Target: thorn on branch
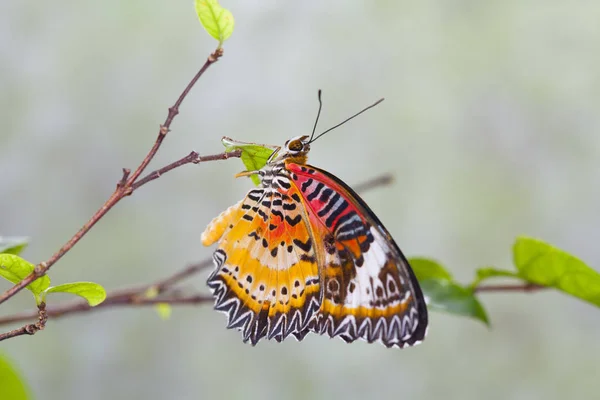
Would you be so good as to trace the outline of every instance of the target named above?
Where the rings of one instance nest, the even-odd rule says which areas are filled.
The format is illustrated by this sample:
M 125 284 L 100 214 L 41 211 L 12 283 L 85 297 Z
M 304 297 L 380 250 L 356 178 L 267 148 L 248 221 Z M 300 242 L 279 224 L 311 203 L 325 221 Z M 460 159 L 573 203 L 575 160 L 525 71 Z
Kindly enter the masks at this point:
M 48 266 L 46 262 L 41 262 L 40 264 L 36 265 L 33 272 L 36 277 L 38 278 L 44 275 L 46 271 L 48 268 Z
M 159 134 L 162 136 L 166 136 L 167 134 L 170 130 L 168 127 L 162 124 L 160 126 Z M 176 116 L 179 112 L 177 107 L 170 107 L 169 110 L 169 115 Z
M 200 155 L 196 151 L 192 151 L 188 156 L 190 159 L 192 163 L 196 164 L 198 163 L 200 159 Z
M 128 178 L 131 172 L 131 170 L 127 168 L 122 168 L 122 172 L 123 174 L 121 179 L 117 185 L 117 188 L 121 188 L 125 187 Z

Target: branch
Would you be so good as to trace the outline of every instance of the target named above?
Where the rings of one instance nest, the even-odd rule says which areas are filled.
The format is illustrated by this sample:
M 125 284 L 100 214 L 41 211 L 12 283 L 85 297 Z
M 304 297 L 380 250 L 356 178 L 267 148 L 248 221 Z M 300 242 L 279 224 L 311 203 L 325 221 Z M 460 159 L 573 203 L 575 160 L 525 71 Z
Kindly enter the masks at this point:
M 115 290 L 107 294 L 105 301 L 94 307 L 89 306 L 86 300 L 82 299 L 66 302 L 51 306 L 46 306 L 46 316 L 55 318 L 76 313 L 89 312 L 111 307 L 128 306 L 145 306 L 163 303 L 174 305 L 192 305 L 213 302 L 213 297 L 204 295 L 193 295 L 181 296 L 176 293 L 169 293 L 175 285 L 187 279 L 212 265 L 212 259 L 208 259 L 189 266 L 162 280 L 149 284 Z M 146 183 L 158 178 L 163 174 L 179 166 L 192 163 L 225 159 L 232 157 L 239 157 L 239 152 L 226 153 L 210 156 L 200 156 L 195 152 L 191 152 L 189 155 L 156 171 L 150 173 L 133 185 L 134 190 Z M 357 185 L 355 187 L 357 191 L 364 192 L 378 187 L 387 185 L 392 182 L 391 174 L 384 174 Z M 22 322 L 30 320 L 39 314 L 35 309 L 0 318 L 0 325 Z M 24 327 L 1 335 L 0 340 L 19 335 L 11 333 L 25 329 Z M 150 288 L 155 290 L 157 297 L 148 298 L 147 293 Z M 129 173 L 125 170 L 124 177 Z
M 389 173 L 386 173 L 372 178 L 367 181 L 361 183 L 354 186 L 354 190 L 358 193 L 368 191 L 378 187 L 391 185 L 393 182 L 393 175 Z
M 548 288 L 547 286 L 539 285 L 532 283 L 526 283 L 522 284 L 518 284 L 494 285 L 487 285 L 477 286 L 472 290 L 475 292 L 484 292 L 488 293 L 497 292 L 523 292 L 527 293 L 534 292 L 544 289 Z
M 217 61 L 223 54 L 223 49 L 217 48 L 207 59 L 204 65 L 192 79 L 181 94 L 173 106 L 169 108 L 168 114 L 164 122 L 160 127 L 158 135 L 152 147 L 146 156 L 132 174 L 129 169 L 123 169 L 123 175 L 112 195 L 81 229 L 48 260 L 37 265 L 34 271 L 20 282 L 5 292 L 0 297 L 0 304 L 12 297 L 28 285 L 43 275 L 89 232 L 90 229 L 123 198 L 132 194 L 134 190 L 146 183 L 156 178 L 148 179 L 147 181 L 135 186 L 137 180 L 157 153 L 163 141 L 170 129 L 170 125 L 179 111 L 180 106 L 194 85 L 209 67 Z M 184 162 L 178 165 L 168 166 L 163 173 L 186 163 Z M 198 153 L 191 153 L 189 157 L 193 155 Z
M 39 331 L 44 329 L 48 318 L 48 315 L 46 309 L 46 304 L 42 301 L 38 306 L 38 311 L 33 311 L 33 316 L 29 316 L 24 320 L 28 320 L 37 315 L 38 317 L 38 322 L 31 324 L 24 325 L 23 327 L 1 334 L 0 335 L 0 341 L 14 337 L 25 335 L 32 335 Z
M 197 152 L 193 151 L 187 156 L 173 163 L 152 172 L 139 180 L 132 185 L 132 190 L 135 190 L 147 183 L 160 177 L 171 170 L 189 163 L 197 164 L 202 162 L 222 160 L 226 160 L 233 157 L 241 157 L 241 150 L 236 150 L 228 153 L 221 153 L 214 155 L 204 156 L 200 156 Z
M 45 320 L 49 317 L 55 318 L 76 313 L 97 311 L 101 309 L 123 306 L 146 306 L 164 303 L 175 305 L 188 305 L 199 304 L 213 301 L 213 297 L 209 295 L 183 295 L 171 290 L 176 284 L 191 277 L 212 265 L 212 258 L 189 266 L 164 279 L 149 284 L 133 287 L 118 289 L 108 293 L 105 301 L 92 308 L 84 298 L 53 305 L 44 306 Z M 31 310 L 0 318 L 0 325 L 4 325 L 19 322 L 28 321 L 37 316 L 40 312 L 35 310 Z M 35 323 L 0 335 L 0 341 L 12 337 L 27 334 L 34 334 L 28 332 Z M 147 296 L 148 289 L 155 289 L 157 296 L 151 298 Z

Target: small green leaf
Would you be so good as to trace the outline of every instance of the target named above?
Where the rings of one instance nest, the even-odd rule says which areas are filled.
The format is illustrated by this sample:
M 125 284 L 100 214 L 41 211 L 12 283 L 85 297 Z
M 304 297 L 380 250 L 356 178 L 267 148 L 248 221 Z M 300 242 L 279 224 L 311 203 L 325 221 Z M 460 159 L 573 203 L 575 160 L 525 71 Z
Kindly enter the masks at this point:
M 18 255 L 27 247 L 29 239 L 25 237 L 4 237 L 0 236 L 0 253 L 4 253 Z
M 470 287 L 473 288 L 480 284 L 483 280 L 494 277 L 507 277 L 521 279 L 520 275 L 516 272 L 505 270 L 498 269 L 491 267 L 481 268 L 476 271 L 476 277 Z
M 161 319 L 165 320 L 169 319 L 172 313 L 172 308 L 170 304 L 166 303 L 157 303 L 154 308 Z M 144 293 L 147 298 L 151 299 L 155 298 L 159 295 L 159 291 L 157 286 L 150 286 Z
M 172 308 L 170 304 L 166 303 L 159 303 L 155 305 L 155 309 L 161 319 L 165 320 L 169 319 L 172 313 Z
M 0 354 L 0 399 L 21 400 L 26 400 L 30 398 L 30 391 L 20 374 L 9 361 L 9 360 Z
M 513 249 L 514 263 L 522 278 L 532 283 L 555 288 L 596 305 L 600 307 L 600 273 L 599 273 L 571 254 L 552 246 L 540 240 L 526 237 L 518 237 Z
M 17 284 L 34 271 L 35 266 L 27 261 L 16 255 L 12 254 L 0 254 L 0 275 L 14 284 Z M 31 283 L 27 287 L 36 297 L 50 286 L 50 279 L 46 274 Z
M 248 171 L 257 171 L 264 167 L 274 151 L 276 147 L 251 143 L 236 141 L 227 137 L 223 137 L 222 142 L 226 149 L 225 152 L 231 152 L 237 150 L 241 150 L 241 159 Z M 250 175 L 250 177 L 257 187 L 260 183 L 260 180 L 257 175 Z
M 485 310 L 479 301 L 470 289 L 461 286 L 456 283 L 442 279 L 427 279 L 419 283 L 427 300 L 427 305 L 429 310 L 435 310 L 457 315 L 470 317 L 481 321 L 489 326 L 489 320 Z
M 235 22 L 233 16 L 230 11 L 221 7 L 217 0 L 195 0 L 195 8 L 200 21 L 208 33 L 214 38 L 219 41 L 219 47 L 230 37 L 233 31 Z
M 151 286 L 145 291 L 144 296 L 150 299 L 157 297 L 159 293 L 158 288 L 157 286 Z
M 431 259 L 415 257 L 416 258 L 410 258 L 409 262 L 418 280 L 420 281 L 428 279 L 433 279 L 452 280 L 451 274 L 443 267 L 437 262 Z
M 64 293 L 69 293 L 77 295 L 87 300 L 90 306 L 96 306 L 104 301 L 106 297 L 106 291 L 101 285 L 91 282 L 74 282 L 63 284 L 48 288 L 45 292 L 48 293 L 55 293 L 59 292 Z

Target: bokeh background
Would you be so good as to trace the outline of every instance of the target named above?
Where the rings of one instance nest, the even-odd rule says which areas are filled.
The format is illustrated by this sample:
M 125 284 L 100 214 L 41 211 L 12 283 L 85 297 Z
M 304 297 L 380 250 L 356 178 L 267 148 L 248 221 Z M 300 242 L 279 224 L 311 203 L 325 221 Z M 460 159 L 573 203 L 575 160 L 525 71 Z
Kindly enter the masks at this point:
M 388 171 L 397 178 L 393 185 L 364 195 L 407 255 L 438 258 L 461 282 L 471 281 L 474 269 L 481 266 L 511 267 L 511 244 L 518 233 L 538 237 L 571 252 L 598 269 L 600 224 L 600 3 L 593 1 L 528 0 L 493 2 L 458 0 L 351 2 L 255 2 L 223 1 L 236 17 L 236 29 L 225 47 L 225 57 L 204 76 L 184 104 L 153 166 L 159 167 L 197 149 L 202 154 L 220 153 L 223 134 L 240 140 L 279 144 L 290 137 L 311 131 L 317 108 L 316 89 L 324 89 L 323 130 L 379 98 L 387 98 L 380 106 L 319 140 L 313 147 L 311 162 L 334 173 L 351 185 Z M 175 309 L 170 321 L 161 321 L 152 309 L 118 309 L 50 321 L 45 332 L 4 342 L 0 348 L 22 369 L 38 399 L 148 399 L 257 398 L 592 399 L 599 395 L 600 314 L 598 309 L 553 291 L 533 294 L 492 294 L 481 296 L 493 323 L 492 330 L 470 320 L 434 313 L 426 343 L 403 351 L 309 335 L 304 342 L 261 343 L 255 348 L 243 344 L 237 332 L 225 330 L 225 317 L 207 306 Z M 192 1 L 127 0 L 30 2 L 3 0 L 0 8 L 0 233 L 5 236 L 26 235 L 33 241 L 24 256 L 34 263 L 46 259 L 65 242 L 111 193 L 123 167 L 134 167 L 147 152 L 169 107 L 215 45 L 196 19 Z M 213 216 L 240 199 L 252 183 L 232 178 L 244 166 L 236 159 L 181 168 L 146 186 L 121 203 L 51 271 L 53 283 L 91 279 L 109 289 L 156 280 L 211 254 L 200 245 L 199 235 Z M 1 316 L 32 307 L 30 295 L 24 292 L 1 308 Z M 189 285 L 204 291 L 204 275 Z

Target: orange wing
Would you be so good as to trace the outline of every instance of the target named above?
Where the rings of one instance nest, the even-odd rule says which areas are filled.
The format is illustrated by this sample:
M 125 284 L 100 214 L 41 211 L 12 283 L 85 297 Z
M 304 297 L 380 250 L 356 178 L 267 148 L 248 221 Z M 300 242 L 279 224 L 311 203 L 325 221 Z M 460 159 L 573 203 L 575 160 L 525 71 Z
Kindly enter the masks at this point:
M 218 241 L 219 245 L 213 256 L 217 267 L 207 281 L 215 297 L 215 308 L 228 314 L 228 328 L 236 328 L 242 331 L 244 341 L 250 341 L 254 346 L 263 336 L 281 341 L 289 335 L 304 331 L 320 307 L 320 284 L 317 265 L 316 248 L 297 190 L 291 189 L 284 192 L 260 188 L 251 190 L 243 200 L 226 210 L 209 224 L 202 236 L 203 245 L 208 246 Z
M 322 334 L 326 333 L 331 337 L 338 336 L 348 342 L 361 338 L 370 342 L 380 340 L 386 347 L 412 345 L 419 343 L 425 337 L 428 319 L 426 306 L 420 287 L 406 259 L 386 229 L 364 202 L 354 191 L 333 175 L 311 166 L 288 163 L 286 167 L 295 186 L 301 193 L 315 237 L 320 238 L 323 256 L 319 263 L 323 297 L 318 315 L 311 322 L 308 329 L 295 335 L 302 338 L 309 330 Z

